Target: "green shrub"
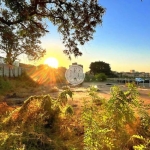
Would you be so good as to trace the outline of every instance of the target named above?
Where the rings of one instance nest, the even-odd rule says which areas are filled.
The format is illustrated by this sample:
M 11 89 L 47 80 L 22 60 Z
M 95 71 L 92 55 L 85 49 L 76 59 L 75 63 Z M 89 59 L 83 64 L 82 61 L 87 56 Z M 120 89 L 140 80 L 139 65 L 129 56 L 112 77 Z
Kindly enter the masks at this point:
M 95 80 L 100 82 L 101 81 L 106 81 L 107 79 L 107 77 L 104 73 L 100 73 L 95 75 Z
M 95 86 L 91 86 L 88 92 L 91 97 L 91 100 L 88 104 L 85 100 L 84 106 L 83 113 L 84 134 L 84 145 L 85 145 L 84 149 L 87 150 L 105 150 L 110 149 L 114 147 L 113 142 L 114 139 L 113 138 L 112 140 L 110 135 L 113 131 L 111 128 L 110 130 L 108 126 L 107 128 L 107 115 L 105 111 L 105 99 L 102 98 L 97 95 L 97 87 Z M 97 101 L 99 101 L 100 105 L 97 105 Z
M 86 73 L 85 76 L 84 81 L 87 82 L 91 82 L 95 81 L 95 77 L 93 75 L 89 74 Z

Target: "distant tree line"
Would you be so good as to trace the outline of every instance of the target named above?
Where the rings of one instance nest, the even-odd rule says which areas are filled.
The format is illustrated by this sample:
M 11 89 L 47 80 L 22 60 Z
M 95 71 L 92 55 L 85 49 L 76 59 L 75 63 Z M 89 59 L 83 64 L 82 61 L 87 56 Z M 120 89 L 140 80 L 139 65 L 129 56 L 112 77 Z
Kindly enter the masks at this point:
M 90 67 L 89 65 L 90 71 L 85 74 L 85 81 L 103 81 L 107 80 L 107 77 L 117 77 L 111 70 L 110 64 L 102 61 L 94 61 L 96 62 L 91 62 Z

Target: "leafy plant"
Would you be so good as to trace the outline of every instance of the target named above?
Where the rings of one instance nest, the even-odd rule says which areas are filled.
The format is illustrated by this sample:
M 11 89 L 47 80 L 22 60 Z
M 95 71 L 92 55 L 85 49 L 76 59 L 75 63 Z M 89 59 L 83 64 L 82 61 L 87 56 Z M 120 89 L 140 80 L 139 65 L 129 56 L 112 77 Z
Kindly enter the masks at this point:
M 143 132 L 149 131 L 148 121 L 149 116 L 145 109 L 149 107 L 145 106 L 141 100 L 139 100 L 138 93 L 136 87 L 132 84 L 128 84 L 128 89 L 125 91 L 123 91 L 117 86 L 112 87 L 111 92 L 111 96 L 109 100 L 107 100 L 97 96 L 97 88 L 93 86 L 91 87 L 90 88 L 88 92 L 91 97 L 91 101 L 89 102 L 85 101 L 84 107 L 83 114 L 84 132 L 85 130 L 84 139 L 85 149 L 92 150 L 98 150 L 96 149 L 103 150 L 120 150 L 120 149 L 124 150 L 130 147 L 134 148 L 135 150 L 138 146 L 139 148 L 148 147 L 142 144 L 144 143 L 139 142 L 135 147 L 133 143 L 131 144 L 127 142 L 130 141 L 130 137 L 134 135 L 139 132 L 141 128 Z M 139 117 L 143 116 L 141 117 L 143 117 L 145 121 L 139 121 Z M 144 142 L 148 143 L 149 139 L 145 134 L 145 136 L 146 140 Z M 101 102 L 100 106 L 96 104 L 97 99 Z M 138 121 L 138 124 L 135 124 L 136 121 Z
M 110 98 L 108 100 L 98 95 L 98 90 L 97 86 L 91 86 L 88 90 L 88 94 L 90 98 L 84 100 L 84 105 L 82 115 L 82 122 L 80 122 L 80 119 L 73 115 L 74 113 L 73 109 L 68 103 L 68 98 L 69 96 L 72 100 L 73 94 L 69 87 L 65 87 L 56 100 L 49 95 L 32 96 L 27 99 L 22 106 L 12 109 L 8 105 L 4 103 L 0 105 L 0 150 L 48 150 L 52 149 L 59 150 L 65 150 L 76 149 L 80 144 L 84 146 L 84 150 L 128 150 L 132 149 L 137 150 L 150 150 L 150 117 L 147 111 L 149 109 L 149 105 L 145 105 L 139 98 L 136 86 L 133 84 L 128 84 L 126 91 L 121 90 L 121 88 L 117 86 L 111 88 Z M 75 138 L 79 140 L 77 144 L 69 144 L 69 140 L 73 141 Z M 82 143 L 82 137 L 83 134 L 84 141 L 83 145 Z
M 68 100 L 68 95 L 71 99 L 73 95 L 73 94 L 70 88 L 71 87 L 66 86 L 68 87 L 64 87 L 64 89 L 60 94 L 58 98 L 58 102 L 59 101 L 61 105 L 66 105 Z
M 148 138 L 144 138 L 143 136 L 137 135 L 133 135 L 131 138 L 132 142 L 133 140 L 133 146 L 134 144 L 133 149 L 136 150 L 149 150 L 150 148 L 150 139 Z
M 107 117 L 105 114 L 105 100 L 97 96 L 96 91 L 97 91 L 97 87 L 95 86 L 91 86 L 88 92 L 91 97 L 91 100 L 88 104 L 85 100 L 84 105 L 83 114 L 84 132 L 84 142 L 85 146 L 84 148 L 85 150 L 89 150 L 106 149 L 104 150 L 110 149 L 114 146 L 113 143 L 113 139 L 110 138 L 110 134 L 114 131 L 108 128 L 107 127 Z M 101 100 L 101 105 L 95 105 L 95 101 L 96 101 L 99 99 L 100 102 Z

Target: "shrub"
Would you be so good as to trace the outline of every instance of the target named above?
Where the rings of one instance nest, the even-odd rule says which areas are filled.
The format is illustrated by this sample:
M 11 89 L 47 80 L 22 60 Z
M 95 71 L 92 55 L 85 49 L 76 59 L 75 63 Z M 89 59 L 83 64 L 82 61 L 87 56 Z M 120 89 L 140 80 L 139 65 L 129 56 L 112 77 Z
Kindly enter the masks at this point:
M 98 73 L 100 74 L 96 74 L 95 77 L 96 81 L 106 81 L 107 80 L 107 76 L 103 73 Z
M 84 80 L 86 82 L 91 82 L 95 81 L 95 79 L 94 75 L 88 74 L 86 72 Z
M 53 149 L 58 150 L 66 150 L 68 149 L 62 141 L 60 133 L 66 132 L 65 130 L 61 130 L 61 127 L 63 123 L 63 116 L 68 115 L 66 116 L 71 115 L 73 114 L 73 110 L 71 106 L 67 105 L 67 98 L 66 94 L 70 95 L 72 98 L 72 94 L 70 90 L 66 91 L 62 91 L 64 92 L 61 95 L 58 100 L 54 100 L 49 96 L 51 95 L 32 96 L 27 99 L 22 106 L 15 109 L 6 115 L 3 115 L 3 118 L 1 118 L 2 122 L 0 125 L 0 149 L 3 150 L 37 150 L 49 150 Z M 61 100 L 61 98 L 66 98 L 64 104 L 64 100 Z

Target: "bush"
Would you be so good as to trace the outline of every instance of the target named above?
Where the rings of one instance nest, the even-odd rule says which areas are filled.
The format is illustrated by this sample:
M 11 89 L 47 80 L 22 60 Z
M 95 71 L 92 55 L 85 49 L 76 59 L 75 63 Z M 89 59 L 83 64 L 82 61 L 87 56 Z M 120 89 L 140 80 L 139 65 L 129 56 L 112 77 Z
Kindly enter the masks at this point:
M 95 81 L 95 77 L 92 75 L 86 73 L 85 76 L 84 81 L 86 82 L 90 82 Z
M 60 99 L 54 100 L 49 96 L 51 95 L 32 96 L 27 99 L 22 106 L 17 108 L 12 111 L 7 113 L 2 113 L 2 117 L 0 121 L 0 149 L 3 150 L 58 150 L 66 150 L 70 149 L 66 147 L 61 136 L 68 131 L 68 133 L 70 133 L 68 129 L 68 127 L 62 130 L 60 126 L 64 126 L 63 120 L 66 114 L 67 120 L 69 115 L 73 115 L 73 111 L 72 107 L 67 104 L 67 96 L 65 95 L 70 95 L 68 96 L 72 97 L 72 92 L 69 90 L 65 91 L 65 89 L 62 94 L 60 94 L 59 98 Z M 65 99 L 65 104 L 64 101 L 64 97 Z
M 96 74 L 95 77 L 96 81 L 100 81 L 98 82 L 102 81 L 106 81 L 107 80 L 107 76 L 103 73 L 98 73 L 100 74 Z

